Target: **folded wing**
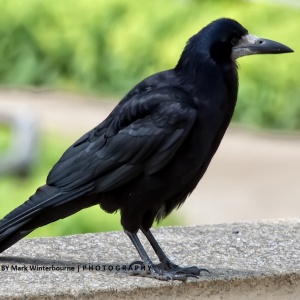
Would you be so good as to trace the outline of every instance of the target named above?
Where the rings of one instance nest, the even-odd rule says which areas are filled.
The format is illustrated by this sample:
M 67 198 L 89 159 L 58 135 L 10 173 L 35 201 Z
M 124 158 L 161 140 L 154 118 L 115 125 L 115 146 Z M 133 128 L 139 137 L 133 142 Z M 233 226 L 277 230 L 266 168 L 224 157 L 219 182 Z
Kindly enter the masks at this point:
M 193 100 L 184 92 L 176 88 L 165 87 L 134 96 L 125 103 L 120 103 L 105 121 L 86 134 L 67 150 L 51 171 L 47 179 L 47 184 L 60 187 L 62 191 L 69 191 L 95 182 L 98 192 L 104 192 L 119 187 L 142 173 L 150 175 L 159 171 L 167 165 L 188 135 L 195 121 L 197 113 Z

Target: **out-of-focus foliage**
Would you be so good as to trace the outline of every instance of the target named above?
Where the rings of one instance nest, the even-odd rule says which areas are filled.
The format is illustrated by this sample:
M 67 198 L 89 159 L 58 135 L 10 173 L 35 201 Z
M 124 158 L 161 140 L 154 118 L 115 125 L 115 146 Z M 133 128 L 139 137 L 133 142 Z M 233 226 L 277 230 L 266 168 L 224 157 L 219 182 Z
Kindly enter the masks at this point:
M 298 33 L 300 26 L 300 11 L 296 8 L 254 3 L 238 0 L 233 1 L 159 0 L 148 1 L 120 0 L 50 0 L 2 0 L 0 6 L 0 83 L 7 85 L 29 85 L 54 87 L 87 91 L 89 92 L 123 94 L 144 77 L 160 70 L 171 68 L 175 65 L 188 38 L 214 19 L 225 16 L 237 19 L 252 33 L 285 43 L 297 52 L 293 54 L 262 57 L 262 56 L 242 58 L 239 62 L 241 66 L 239 103 L 235 115 L 235 120 L 251 125 L 277 128 L 300 129 L 300 93 L 299 80 L 300 60 L 298 55 L 300 48 Z
M 1 0 L 0 9 L 0 84 L 18 86 L 44 86 L 96 93 L 111 93 L 120 96 L 145 77 L 159 71 L 174 67 L 188 38 L 213 20 L 224 16 L 236 19 L 252 33 L 287 44 L 295 50 L 294 54 L 267 56 L 253 56 L 240 59 L 240 85 L 238 105 L 234 116 L 235 120 L 249 125 L 291 129 L 300 129 L 300 94 L 299 79 L 300 61 L 299 57 L 300 49 L 299 33 L 300 23 L 300 11 L 294 8 L 253 3 L 239 0 L 200 1 L 192 0 L 143 0 L 139 1 L 129 0 L 50 0 Z M 1 177 L 0 187 L 1 209 L 0 218 L 27 199 L 37 187 L 45 183 L 45 176 L 64 150 L 73 142 L 72 138 L 47 135 L 41 142 L 41 159 L 34 169 L 34 173 L 26 179 L 21 179 L 10 176 Z M 36 231 L 31 235 L 56 235 L 120 229 L 119 214 L 111 215 L 105 213 L 98 207 L 92 207 L 69 218 L 51 224 Z M 8 149 L 10 133 L 8 128 L 0 126 L 0 154 Z M 178 223 L 170 218 L 165 224 Z
M 17 177 L 10 175 L 0 177 L 0 219 L 6 214 L 27 200 L 35 191 L 38 187 L 45 184 L 46 177 L 51 168 L 65 150 L 73 143 L 75 139 L 70 137 L 55 135 L 48 133 L 46 137 L 42 138 L 40 144 L 41 148 L 39 161 L 34 167 L 31 176 L 24 178 Z M 121 230 L 120 219 L 119 213 L 113 214 L 109 214 L 105 212 L 98 206 L 93 207 L 83 210 L 65 219 L 57 221 L 34 231 L 30 236 L 54 236 L 76 234 L 89 232 L 93 232 L 117 230 Z M 169 225 L 181 224 L 174 217 L 170 216 L 159 224 L 164 226 Z M 1 137 L 1 129 L 0 134 Z
M 10 141 L 12 137 L 12 131 L 10 127 L 3 123 L 0 123 L 0 155 L 1 155 L 6 152 L 9 148 L 10 144 Z
M 169 0 L 162 1 L 106 0 L 54 0 L 50 1 L 36 0 L 5 0 L 1 2 L 0 19 L 0 83 L 7 85 L 40 85 L 102 93 L 112 93 L 120 95 L 124 93 L 144 77 L 160 70 L 171 68 L 175 65 L 188 38 L 214 19 L 225 16 L 237 19 L 252 33 L 285 43 L 295 50 L 295 54 L 241 58 L 239 103 L 235 115 L 235 120 L 251 125 L 277 128 L 300 129 L 300 94 L 299 79 L 300 61 L 299 57 L 300 45 L 299 41 L 300 9 L 241 1 Z

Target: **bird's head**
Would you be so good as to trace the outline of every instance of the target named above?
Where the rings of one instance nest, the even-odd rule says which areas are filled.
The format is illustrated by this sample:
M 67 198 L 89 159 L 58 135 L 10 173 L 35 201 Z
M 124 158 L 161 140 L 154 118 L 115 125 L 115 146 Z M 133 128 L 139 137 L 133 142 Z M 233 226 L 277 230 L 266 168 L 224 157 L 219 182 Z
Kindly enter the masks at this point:
M 199 32 L 209 37 L 210 52 L 211 56 L 217 60 L 227 59 L 229 58 L 236 59 L 243 56 L 257 54 L 275 54 L 293 52 L 293 50 L 283 44 L 270 40 L 258 37 L 249 33 L 245 28 L 236 21 L 231 19 L 223 18 L 211 23 Z
M 272 54 L 293 52 L 293 50 L 286 46 L 280 43 L 255 36 L 251 34 L 240 24 L 234 20 L 226 18 L 222 18 L 212 22 L 190 39 L 185 49 L 185 52 L 192 52 L 194 51 L 209 56 L 218 63 L 235 60 L 236 59 L 243 56 L 257 54 Z

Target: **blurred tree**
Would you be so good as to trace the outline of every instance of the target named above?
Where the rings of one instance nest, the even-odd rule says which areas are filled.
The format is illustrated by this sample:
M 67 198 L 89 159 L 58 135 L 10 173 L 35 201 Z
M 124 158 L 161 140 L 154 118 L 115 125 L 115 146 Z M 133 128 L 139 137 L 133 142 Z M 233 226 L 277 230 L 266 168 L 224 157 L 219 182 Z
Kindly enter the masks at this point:
M 295 50 L 299 50 L 298 28 L 300 27 L 300 11 L 291 7 L 247 2 L 240 0 L 222 0 L 217 2 L 189 0 L 142 1 L 102 0 L 52 1 L 32 0 L 23 1 L 19 0 L 6 0 L 1 2 L 0 19 L 0 82 L 4 85 L 24 86 L 33 85 L 78 90 L 95 93 L 112 93 L 116 95 L 122 95 L 144 77 L 161 70 L 174 67 L 187 39 L 212 20 L 224 16 L 235 18 L 253 33 L 283 42 Z M 257 58 L 241 61 L 241 85 L 238 105 L 234 118 L 238 121 L 255 126 L 263 126 L 276 128 L 299 129 L 300 102 L 298 101 L 300 90 L 297 80 L 300 61 L 295 54 L 283 57 Z
M 111 93 L 119 97 L 146 76 L 158 71 L 174 67 L 188 38 L 213 20 L 224 16 L 236 19 L 252 33 L 264 37 L 280 41 L 295 50 L 295 54 L 280 56 L 242 58 L 239 62 L 241 66 L 239 97 L 234 119 L 247 125 L 287 129 L 300 129 L 300 88 L 298 83 L 300 63 L 297 53 L 300 49 L 298 30 L 300 26 L 300 10 L 293 7 L 248 2 L 240 0 L 199 1 L 195 0 L 154 0 L 150 1 L 118 0 L 51 0 L 2 0 L 0 12 L 0 84 L 12 86 L 38 86 L 67 89 L 92 93 Z M 74 141 L 73 137 L 60 136 L 56 134 L 49 133 L 41 137 L 40 160 L 29 177 L 22 179 L 9 175 L 2 177 L 0 183 L 1 217 L 18 205 L 33 193 L 36 187 L 44 184 L 47 173 L 66 148 Z M 93 207 L 69 218 L 53 223 L 34 232 L 34 236 L 55 235 L 121 229 L 118 215 L 108 215 L 97 207 Z M 9 134 L 0 127 L 0 148 L 2 152 L 1 143 L 7 144 Z M 179 224 L 170 219 L 163 224 Z

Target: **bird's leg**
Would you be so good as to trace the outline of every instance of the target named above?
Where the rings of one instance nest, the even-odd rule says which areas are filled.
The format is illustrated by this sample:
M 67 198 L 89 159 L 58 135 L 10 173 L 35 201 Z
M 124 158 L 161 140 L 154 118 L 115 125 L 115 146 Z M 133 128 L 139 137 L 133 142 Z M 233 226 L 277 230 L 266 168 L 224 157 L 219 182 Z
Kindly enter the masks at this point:
M 188 274 L 199 275 L 201 271 L 204 271 L 209 272 L 205 269 L 201 269 L 195 266 L 184 268 L 180 267 L 171 261 L 164 252 L 161 248 L 150 230 L 146 231 L 143 229 L 141 229 L 143 233 L 146 237 L 154 250 L 161 263 L 157 266 L 159 266 L 166 270 L 180 272 L 184 274 Z
M 157 266 L 153 264 L 141 243 L 136 233 L 129 232 L 125 230 L 126 235 L 127 234 L 137 250 L 144 263 L 146 267 L 148 266 L 150 274 L 149 276 L 157 279 L 164 280 L 179 280 L 184 281 L 189 277 L 197 277 L 195 274 L 189 273 L 178 272 L 177 270 L 167 270 L 163 268 L 159 265 Z

